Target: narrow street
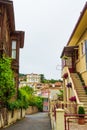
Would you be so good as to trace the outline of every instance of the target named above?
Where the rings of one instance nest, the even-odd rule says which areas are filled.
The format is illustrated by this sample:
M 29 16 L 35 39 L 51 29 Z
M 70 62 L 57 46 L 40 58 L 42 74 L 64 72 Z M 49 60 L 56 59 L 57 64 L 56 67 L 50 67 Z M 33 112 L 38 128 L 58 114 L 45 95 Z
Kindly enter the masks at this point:
M 18 121 L 14 124 L 6 128 L 1 128 L 0 130 L 51 130 L 50 121 L 48 114 L 49 113 L 35 113 L 37 114 L 29 115 L 28 115 L 23 119 L 19 121 Z

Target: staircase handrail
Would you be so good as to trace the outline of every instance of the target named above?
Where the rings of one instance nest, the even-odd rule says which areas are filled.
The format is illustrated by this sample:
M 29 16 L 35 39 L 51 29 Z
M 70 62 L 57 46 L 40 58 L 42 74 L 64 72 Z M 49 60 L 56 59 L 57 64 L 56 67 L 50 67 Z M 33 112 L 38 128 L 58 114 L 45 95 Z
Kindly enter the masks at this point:
M 69 71 L 68 67 L 66 67 L 66 72 L 67 70 L 68 76 L 69 77 L 71 84 L 72 82 L 72 88 L 74 93 L 76 97 L 77 104 L 81 104 L 80 103 L 76 90 L 74 86 L 74 84 Z

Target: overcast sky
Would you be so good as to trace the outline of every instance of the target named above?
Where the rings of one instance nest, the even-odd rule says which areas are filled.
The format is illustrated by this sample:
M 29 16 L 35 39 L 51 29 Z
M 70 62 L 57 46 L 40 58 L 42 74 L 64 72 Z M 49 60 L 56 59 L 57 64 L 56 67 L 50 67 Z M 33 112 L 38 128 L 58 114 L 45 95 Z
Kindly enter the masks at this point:
M 14 5 L 15 21 L 16 30 L 21 30 L 25 31 L 25 35 L 24 48 L 20 50 L 20 73 L 28 74 L 31 73 L 44 74 L 45 78 L 50 79 L 60 79 L 61 77 L 61 61 L 60 56 L 62 52 L 63 48 L 67 43 L 72 32 L 78 19 L 83 8 L 86 2 L 86 0 L 13 0 Z

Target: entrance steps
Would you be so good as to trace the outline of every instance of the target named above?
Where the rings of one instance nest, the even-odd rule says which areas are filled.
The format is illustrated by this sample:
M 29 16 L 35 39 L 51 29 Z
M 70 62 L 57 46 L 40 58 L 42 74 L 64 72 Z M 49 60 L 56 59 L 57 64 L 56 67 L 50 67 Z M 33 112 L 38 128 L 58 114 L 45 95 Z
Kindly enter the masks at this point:
M 81 80 L 78 75 L 77 73 L 71 73 L 71 77 L 73 81 L 74 85 L 76 91 L 80 102 L 84 105 L 85 112 L 87 115 L 87 95 L 83 87 Z

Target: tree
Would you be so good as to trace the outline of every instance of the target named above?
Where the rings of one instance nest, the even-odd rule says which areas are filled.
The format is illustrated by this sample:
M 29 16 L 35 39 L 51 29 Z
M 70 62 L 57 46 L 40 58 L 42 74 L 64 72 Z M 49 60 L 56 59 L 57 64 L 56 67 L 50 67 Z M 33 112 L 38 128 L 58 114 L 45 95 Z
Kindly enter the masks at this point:
M 7 103 L 15 93 L 15 89 L 14 85 L 15 85 L 14 81 L 14 77 L 13 72 L 11 68 L 11 62 L 12 60 L 8 57 L 4 57 L 4 55 L 1 59 L 0 57 L 0 100 L 1 104 L 6 106 L 7 104 Z
M 57 94 L 58 96 L 58 100 L 63 101 L 63 90 L 59 90 L 59 93 Z
M 59 82 L 63 82 L 61 79 L 57 80 L 53 79 L 46 79 L 44 76 L 44 74 L 40 74 L 41 78 L 41 83 L 54 83 Z
M 44 74 L 40 74 L 41 78 L 41 83 L 44 83 L 45 79 Z
M 34 92 L 33 88 L 32 88 L 28 86 L 24 86 L 24 87 L 19 89 L 18 94 L 18 101 L 19 99 L 22 103 L 23 104 L 22 107 L 26 107 L 27 108 L 29 106 L 37 106 L 38 110 L 41 111 L 42 111 L 43 107 L 43 98 L 38 96 L 35 96 L 33 92 Z
M 34 92 L 33 88 L 32 88 L 29 86 L 25 86 L 19 89 L 22 90 L 23 90 L 27 92 L 27 93 L 32 95 Z

